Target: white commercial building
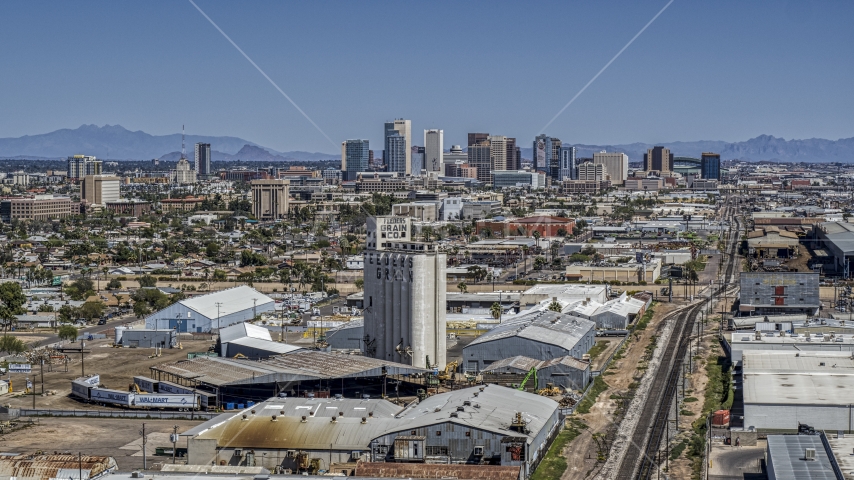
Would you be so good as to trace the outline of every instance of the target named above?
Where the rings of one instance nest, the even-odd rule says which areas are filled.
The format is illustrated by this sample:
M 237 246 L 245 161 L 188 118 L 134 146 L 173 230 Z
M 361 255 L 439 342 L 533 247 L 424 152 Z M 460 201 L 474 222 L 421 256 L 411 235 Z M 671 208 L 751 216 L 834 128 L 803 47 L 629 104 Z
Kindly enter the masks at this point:
M 593 154 L 593 163 L 599 165 L 604 165 L 611 178 L 612 185 L 623 185 L 628 176 L 628 156 L 624 153 L 610 153 L 604 151 Z
M 151 315 L 145 319 L 146 329 L 175 329 L 179 332 L 208 332 L 250 320 L 263 313 L 275 310 L 275 301 L 269 297 L 248 286 L 239 286 L 233 288 L 194 297 L 177 302 Z
M 387 216 L 367 218 L 366 250 L 364 256 L 364 351 L 367 356 L 420 367 L 427 367 L 427 357 L 431 365 L 444 367 L 446 359 L 446 254 L 438 252 L 434 244 L 412 241 L 412 218 Z
M 744 352 L 742 361 L 743 371 L 744 425 L 746 430 L 784 430 L 797 431 L 799 423 L 809 425 L 817 430 L 838 431 L 853 431 L 854 427 L 854 361 L 849 353 L 810 352 L 753 352 Z
M 430 129 L 424 131 L 424 149 L 425 147 L 423 169 L 429 172 L 440 172 L 444 175 L 443 155 L 444 157 L 443 142 L 443 130 L 439 129 Z

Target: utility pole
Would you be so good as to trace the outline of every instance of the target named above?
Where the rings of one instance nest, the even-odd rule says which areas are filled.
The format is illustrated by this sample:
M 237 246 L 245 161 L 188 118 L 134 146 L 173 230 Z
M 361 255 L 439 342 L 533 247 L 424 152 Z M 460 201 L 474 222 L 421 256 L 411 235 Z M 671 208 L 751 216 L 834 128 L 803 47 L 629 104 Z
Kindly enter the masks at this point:
M 81 376 L 85 378 L 84 351 L 85 343 L 81 338 L 81 346 L 80 350 L 81 356 Z
M 176 446 L 178 438 L 177 432 L 178 426 L 174 424 L 173 429 L 173 433 L 171 437 L 172 442 L 173 444 L 173 448 L 172 463 L 175 464 L 176 462 Z
M 146 446 L 147 440 L 146 442 L 145 427 L 145 423 L 143 423 L 141 432 L 140 432 L 142 436 L 142 446 L 143 466 L 143 470 L 147 470 L 147 461 Z
M 218 329 L 221 328 L 220 321 L 220 308 L 222 305 L 222 303 L 220 302 L 216 302 L 215 305 L 217 308 L 217 327 Z
M 80 452 L 78 452 L 78 457 L 79 479 L 82 480 L 82 453 Z

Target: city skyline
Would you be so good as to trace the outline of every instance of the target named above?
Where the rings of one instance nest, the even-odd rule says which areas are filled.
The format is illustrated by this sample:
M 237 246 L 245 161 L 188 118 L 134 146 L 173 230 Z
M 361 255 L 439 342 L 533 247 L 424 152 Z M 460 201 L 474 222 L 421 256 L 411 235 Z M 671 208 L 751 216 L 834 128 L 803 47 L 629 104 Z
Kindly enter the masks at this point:
M 572 144 L 658 143 L 704 139 L 739 141 L 765 133 L 786 138 L 846 138 L 852 136 L 854 122 L 847 114 L 854 102 L 844 87 L 853 67 L 837 60 L 851 55 L 852 34 L 845 26 L 854 15 L 854 6 L 846 4 L 741 4 L 732 1 L 708 6 L 675 1 L 544 133 L 539 129 L 668 2 L 635 2 L 616 9 L 606 5 L 542 4 L 556 15 L 579 19 L 576 35 L 539 39 L 504 34 L 474 25 L 462 37 L 436 38 L 426 35 L 431 26 L 469 17 L 478 6 L 449 4 L 435 12 L 405 6 L 392 12 L 375 3 L 357 7 L 339 3 L 316 16 L 317 5 L 257 3 L 250 9 L 212 1 L 197 3 L 335 142 L 358 137 L 383 145 L 381 123 L 400 117 L 413 120 L 412 130 L 444 129 L 446 145 L 463 144 L 468 131 L 496 131 L 528 143 L 540 132 Z M 6 66 L 17 73 L 0 80 L 0 88 L 15 95 L 0 96 L 0 109 L 17 113 L 0 121 L 0 137 L 18 137 L 86 124 L 115 124 L 156 134 L 174 133 L 173 123 L 193 125 L 189 132 L 239 136 L 280 151 L 299 150 L 333 153 L 338 149 L 301 117 L 189 3 L 126 4 L 53 5 L 49 10 L 25 3 L 3 4 L 0 13 L 13 21 L 0 35 Z M 530 76 L 529 69 L 506 69 L 500 77 L 462 70 L 463 61 L 474 51 L 504 50 L 507 61 L 522 63 L 558 58 L 556 75 Z M 388 35 L 398 35 L 411 45 L 408 56 L 391 61 L 398 70 L 385 81 L 373 83 L 370 71 L 380 58 L 353 65 L 355 51 L 375 51 Z M 518 31 L 529 31 L 536 18 L 523 14 L 531 7 L 507 3 L 478 15 L 514 18 Z M 324 73 L 338 63 L 366 74 L 339 78 Z M 69 20 L 80 26 L 78 35 L 60 37 L 56 33 Z M 650 123 L 645 118 L 651 108 L 666 108 L 670 114 Z M 355 32 L 348 22 L 355 19 L 376 27 Z M 695 33 L 698 22 L 714 26 L 713 35 Z M 97 71 L 97 75 L 54 75 L 55 71 Z M 644 76 L 644 70 L 665 68 L 671 75 Z M 421 65 L 433 65 L 428 75 L 409 75 Z M 607 14 L 607 26 L 595 20 Z M 277 28 L 284 18 L 289 28 Z M 606 27 L 610 35 L 595 34 Z M 499 95 L 505 102 L 489 101 Z

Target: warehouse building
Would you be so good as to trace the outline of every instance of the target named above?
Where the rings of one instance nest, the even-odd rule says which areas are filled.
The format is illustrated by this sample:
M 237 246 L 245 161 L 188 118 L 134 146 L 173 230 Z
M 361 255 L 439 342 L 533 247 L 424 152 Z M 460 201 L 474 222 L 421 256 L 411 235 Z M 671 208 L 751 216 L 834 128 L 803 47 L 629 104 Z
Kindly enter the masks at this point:
M 555 298 L 559 301 L 569 303 L 577 301 L 590 300 L 596 301 L 600 303 L 605 303 L 608 299 L 608 287 L 603 285 L 559 284 L 539 284 L 523 292 L 520 297 L 519 302 L 523 309 L 530 308 L 538 304 L 544 300 L 551 300 Z
M 523 356 L 516 356 L 497 361 L 486 367 L 482 372 L 484 383 L 494 383 L 506 386 L 522 386 L 525 377 L 533 370 L 536 374 L 524 384 L 524 389 L 544 389 L 549 383 L 567 390 L 583 390 L 590 381 L 590 363 L 572 357 L 566 356 L 548 360 L 538 360 Z
M 348 322 L 344 322 L 326 331 L 326 342 L 332 350 L 361 351 L 364 337 L 364 319 L 356 319 Z
M 117 463 L 113 457 L 70 454 L 11 454 L 0 455 L 0 478 L 25 480 L 36 479 L 61 479 L 90 480 L 108 475 L 117 469 Z
M 629 296 L 624 291 L 619 298 L 610 300 L 603 304 L 593 301 L 584 300 L 565 306 L 561 312 L 593 321 L 598 329 L 614 329 L 623 330 L 638 317 L 645 312 L 647 304 L 644 300 Z
M 364 394 L 381 395 L 388 384 L 383 380 L 388 379 L 400 382 L 398 392 L 402 395 L 413 393 L 419 388 L 423 388 L 420 378 L 414 378 L 430 371 L 429 370 L 367 357 L 300 349 L 284 355 L 279 355 L 260 360 L 216 357 L 200 357 L 163 364 L 151 368 L 151 378 L 197 388 L 215 395 L 220 404 L 233 403 L 259 402 L 283 393 L 293 396 L 303 396 L 310 392 L 328 396 L 336 393 L 350 397 Z
M 830 253 L 834 260 L 832 264 L 826 267 L 825 272 L 829 273 L 833 273 L 846 279 L 851 277 L 852 271 L 852 263 L 854 263 L 854 224 L 846 222 L 825 222 L 817 225 L 814 231 L 813 248 Z
M 409 463 L 469 464 L 521 466 L 526 476 L 541 460 L 561 425 L 557 402 L 544 397 L 497 386 L 480 386 L 435 395 L 404 408 L 381 399 L 307 398 L 273 398 L 247 409 L 214 419 L 182 434 L 188 437 L 188 463 L 199 465 L 222 464 L 229 465 L 262 466 L 272 471 L 287 469 L 297 474 L 314 469 L 341 472 L 336 466 L 357 461 Z
M 800 333 L 792 334 L 774 330 L 776 331 L 744 332 L 733 332 L 730 338 L 729 349 L 731 353 L 731 359 L 734 365 L 739 365 L 742 361 L 744 353 L 755 351 L 778 351 L 794 353 L 799 352 L 816 352 L 827 353 L 842 352 L 850 355 L 854 350 L 854 337 L 850 334 L 831 333 L 826 334 Z
M 817 315 L 821 305 L 819 297 L 819 273 L 783 272 L 742 272 L 740 277 L 739 310 L 741 316 L 752 315 L 771 315 L 796 314 Z
M 207 332 L 250 320 L 263 313 L 275 311 L 275 301 L 269 297 L 248 286 L 240 286 L 194 297 L 177 302 L 168 307 L 153 314 L 145 319 L 146 329 L 174 329 L 180 332 Z
M 844 480 L 852 477 L 843 474 L 827 439 L 823 433 L 812 435 L 769 435 L 767 439 L 766 454 L 767 476 L 768 480 Z M 845 452 L 845 456 L 850 456 L 850 452 Z
M 806 424 L 818 430 L 836 431 L 841 430 L 848 432 L 854 431 L 854 359 L 847 353 L 807 352 L 745 352 L 742 360 L 743 374 L 744 427 L 749 430 L 766 431 L 798 431 L 798 424 Z
M 253 360 L 265 359 L 272 356 L 290 353 L 301 349 L 301 347 L 272 341 L 270 332 L 267 328 L 254 325 L 246 321 L 220 330 L 218 353 L 224 357 L 243 357 Z
M 173 348 L 178 347 L 177 332 L 174 330 L 133 329 L 116 328 L 116 344 L 134 348 Z
M 492 363 L 509 356 L 524 356 L 540 360 L 549 360 L 566 356 L 580 359 L 595 344 L 595 323 L 581 318 L 546 310 L 520 314 L 509 320 L 502 323 L 477 338 L 463 348 L 463 361 L 462 366 L 466 372 L 479 372 Z

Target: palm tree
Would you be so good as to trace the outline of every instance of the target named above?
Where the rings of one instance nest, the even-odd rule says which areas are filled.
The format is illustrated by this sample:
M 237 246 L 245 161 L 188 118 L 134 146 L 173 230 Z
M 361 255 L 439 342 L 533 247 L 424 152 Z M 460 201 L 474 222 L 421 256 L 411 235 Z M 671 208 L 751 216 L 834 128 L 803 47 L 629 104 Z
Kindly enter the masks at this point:
M 460 282 L 457 286 L 461 293 L 466 293 L 467 291 L 467 284 L 464 282 Z
M 562 311 L 562 307 L 560 303 L 555 300 L 550 303 L 547 310 L 560 313 Z
M 490 311 L 491 315 L 494 319 L 498 319 L 501 315 L 502 311 L 502 309 L 501 305 L 497 302 L 494 302 L 490 308 Z

